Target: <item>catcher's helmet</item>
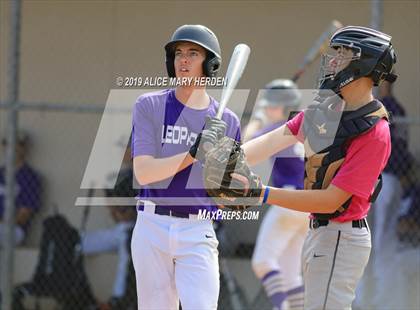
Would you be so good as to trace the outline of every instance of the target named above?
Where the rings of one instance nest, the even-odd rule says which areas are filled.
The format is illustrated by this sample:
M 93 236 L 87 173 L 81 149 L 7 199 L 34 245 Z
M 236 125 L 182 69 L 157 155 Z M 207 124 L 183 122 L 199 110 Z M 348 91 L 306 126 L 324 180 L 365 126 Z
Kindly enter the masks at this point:
M 297 107 L 300 103 L 301 98 L 301 94 L 296 85 L 293 81 L 286 79 L 276 79 L 264 86 L 263 95 L 259 102 L 260 107 L 274 106 Z
M 341 88 L 353 81 L 363 77 L 370 77 L 373 81 L 376 87 L 381 81 L 386 80 L 392 83 L 396 80 L 397 76 L 392 73 L 392 68 L 396 61 L 396 56 L 391 43 L 391 36 L 376 30 L 364 27 L 356 26 L 347 26 L 336 31 L 331 38 L 329 46 L 334 55 L 323 55 L 321 65 L 321 71 L 319 85 L 320 89 L 330 89 L 339 94 Z M 336 62 L 333 67 L 331 62 Z M 349 56 L 345 54 L 352 54 Z
M 172 36 L 171 40 L 165 45 L 166 57 L 166 66 L 169 77 L 175 77 L 174 59 L 175 47 L 176 43 L 181 42 L 189 42 L 197 44 L 204 48 L 206 51 L 206 58 L 203 64 L 203 72 L 208 77 L 215 77 L 220 68 L 221 64 L 221 52 L 218 40 L 215 34 L 207 27 L 200 25 L 183 25 L 176 30 Z

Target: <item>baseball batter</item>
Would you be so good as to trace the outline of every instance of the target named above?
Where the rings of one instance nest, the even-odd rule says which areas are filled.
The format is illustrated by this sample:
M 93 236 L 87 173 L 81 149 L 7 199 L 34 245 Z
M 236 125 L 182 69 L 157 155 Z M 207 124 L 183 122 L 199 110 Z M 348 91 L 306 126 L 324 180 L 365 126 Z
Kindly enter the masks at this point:
M 304 285 L 304 309 L 350 309 L 355 296 L 355 289 L 369 258 L 371 247 L 371 237 L 366 219 L 371 203 L 379 191 L 378 178 L 386 165 L 391 150 L 388 114 L 382 103 L 373 98 L 372 88 L 384 80 L 392 82 L 397 78 L 392 72 L 396 58 L 391 42 L 391 36 L 365 27 L 349 26 L 338 30 L 330 39 L 330 53 L 323 56 L 321 67 L 320 89 L 332 90 L 337 96 L 324 97 L 321 90 L 317 101 L 281 127 L 248 142 L 243 147 L 248 163 L 252 165 L 299 141 L 305 142 L 305 169 L 304 190 L 293 190 L 263 186 L 259 178 L 245 168 L 243 157 L 235 155 L 239 172 L 230 174 L 233 182 L 243 182 L 241 197 L 237 191 L 222 185 L 218 197 L 231 204 L 234 197 L 238 197 L 238 203 L 246 198 L 247 203 L 242 203 L 243 207 L 264 202 L 294 210 L 311 213 L 310 229 L 304 243 L 302 258 Z M 205 181 L 213 179 L 208 169 L 211 163 L 213 168 L 218 167 L 218 160 L 224 161 L 216 151 L 208 152 L 206 160 Z M 225 138 L 216 147 L 222 149 Z
M 199 220 L 197 215 L 200 208 L 213 212 L 216 208 L 207 195 L 203 185 L 202 164 L 194 159 L 204 160 L 204 151 L 201 145 L 207 142 L 213 144 L 224 135 L 240 140 L 240 125 L 237 116 L 226 108 L 221 120 L 207 117 L 216 115 L 218 102 L 207 94 L 204 86 L 187 85 L 146 94 L 138 98 L 133 111 L 133 134 L 132 145 L 135 177 L 143 187 L 138 196 L 138 215 L 132 238 L 132 253 L 137 283 L 138 309 L 178 309 L 179 300 L 183 309 L 216 309 L 219 292 L 218 242 L 210 220 Z M 214 77 L 221 66 L 221 53 L 218 41 L 214 33 L 206 27 L 199 25 L 183 25 L 175 31 L 170 42 L 165 45 L 167 70 L 170 77 Z M 170 205 L 171 201 L 185 197 L 185 205 Z
M 308 229 L 308 219 L 305 213 L 279 208 L 272 206 L 265 216 L 261 225 L 252 259 L 253 270 L 261 282 L 272 304 L 274 309 L 284 309 L 289 302 L 289 309 L 303 309 L 303 282 L 301 274 L 301 253 L 305 236 Z M 297 111 L 301 100 L 301 94 L 294 82 L 290 80 L 278 79 L 266 84 L 262 98 L 258 103 L 258 107 L 264 114 L 267 121 L 264 127 L 253 134 L 254 139 L 281 126 L 285 123 L 291 110 Z M 304 166 L 303 159 L 303 146 L 298 143 L 270 157 L 274 164 L 270 184 L 277 188 L 303 189 Z

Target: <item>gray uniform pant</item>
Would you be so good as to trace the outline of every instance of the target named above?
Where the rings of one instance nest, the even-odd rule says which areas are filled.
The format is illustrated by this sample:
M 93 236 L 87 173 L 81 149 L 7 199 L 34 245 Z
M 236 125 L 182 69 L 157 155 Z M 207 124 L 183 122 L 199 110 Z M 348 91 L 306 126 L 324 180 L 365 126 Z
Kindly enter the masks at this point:
M 340 310 L 351 309 L 351 304 L 355 297 L 355 290 L 366 266 L 369 258 L 371 247 L 371 240 L 369 228 L 352 228 L 352 222 L 338 223 L 330 221 L 328 225 L 309 230 L 308 234 L 304 243 L 302 254 L 302 263 L 305 291 L 305 309 L 315 310 L 324 309 L 334 309 Z

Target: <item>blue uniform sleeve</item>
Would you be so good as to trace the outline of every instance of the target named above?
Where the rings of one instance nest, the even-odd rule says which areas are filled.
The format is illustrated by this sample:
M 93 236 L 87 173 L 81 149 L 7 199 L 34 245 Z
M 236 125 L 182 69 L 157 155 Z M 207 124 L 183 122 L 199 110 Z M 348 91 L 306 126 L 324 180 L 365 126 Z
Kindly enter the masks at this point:
M 36 212 L 40 207 L 41 186 L 39 177 L 34 171 L 28 170 L 23 177 L 18 179 L 18 185 L 20 189 L 17 199 L 17 205 L 20 207 L 28 208 Z
M 153 117 L 154 113 L 152 107 L 146 99 L 140 97 L 134 106 L 133 112 L 132 125 L 132 156 L 133 158 L 140 155 L 147 155 L 156 156 L 157 150 L 156 139 L 155 135 L 157 131 L 156 131 L 152 117 Z

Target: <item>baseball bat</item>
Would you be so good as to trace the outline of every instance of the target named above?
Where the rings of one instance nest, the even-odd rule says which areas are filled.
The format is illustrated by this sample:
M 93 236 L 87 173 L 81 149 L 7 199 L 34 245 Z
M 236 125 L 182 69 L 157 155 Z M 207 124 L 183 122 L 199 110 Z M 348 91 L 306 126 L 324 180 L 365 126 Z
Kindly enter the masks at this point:
M 318 56 L 322 54 L 328 46 L 329 40 L 332 35 L 339 29 L 344 26 L 338 21 L 334 19 L 328 27 L 320 36 L 308 51 L 299 67 L 299 68 L 292 78 L 295 83 L 302 75 L 311 64 L 316 60 Z
M 225 108 L 228 102 L 242 75 L 247 63 L 249 57 L 250 51 L 250 47 L 247 45 L 242 43 L 237 45 L 236 45 L 232 54 L 230 60 L 225 78 L 226 82 L 223 88 L 220 103 L 215 117 L 220 120 L 222 117 Z M 207 142 L 203 144 L 204 150 L 210 150 L 212 147 L 211 143 Z
M 221 119 L 225 108 L 238 82 L 242 75 L 247 63 L 250 53 L 250 49 L 248 45 L 242 43 L 235 46 L 230 60 L 225 78 L 226 78 L 226 82 L 222 92 L 220 103 L 216 116 L 216 118 Z

